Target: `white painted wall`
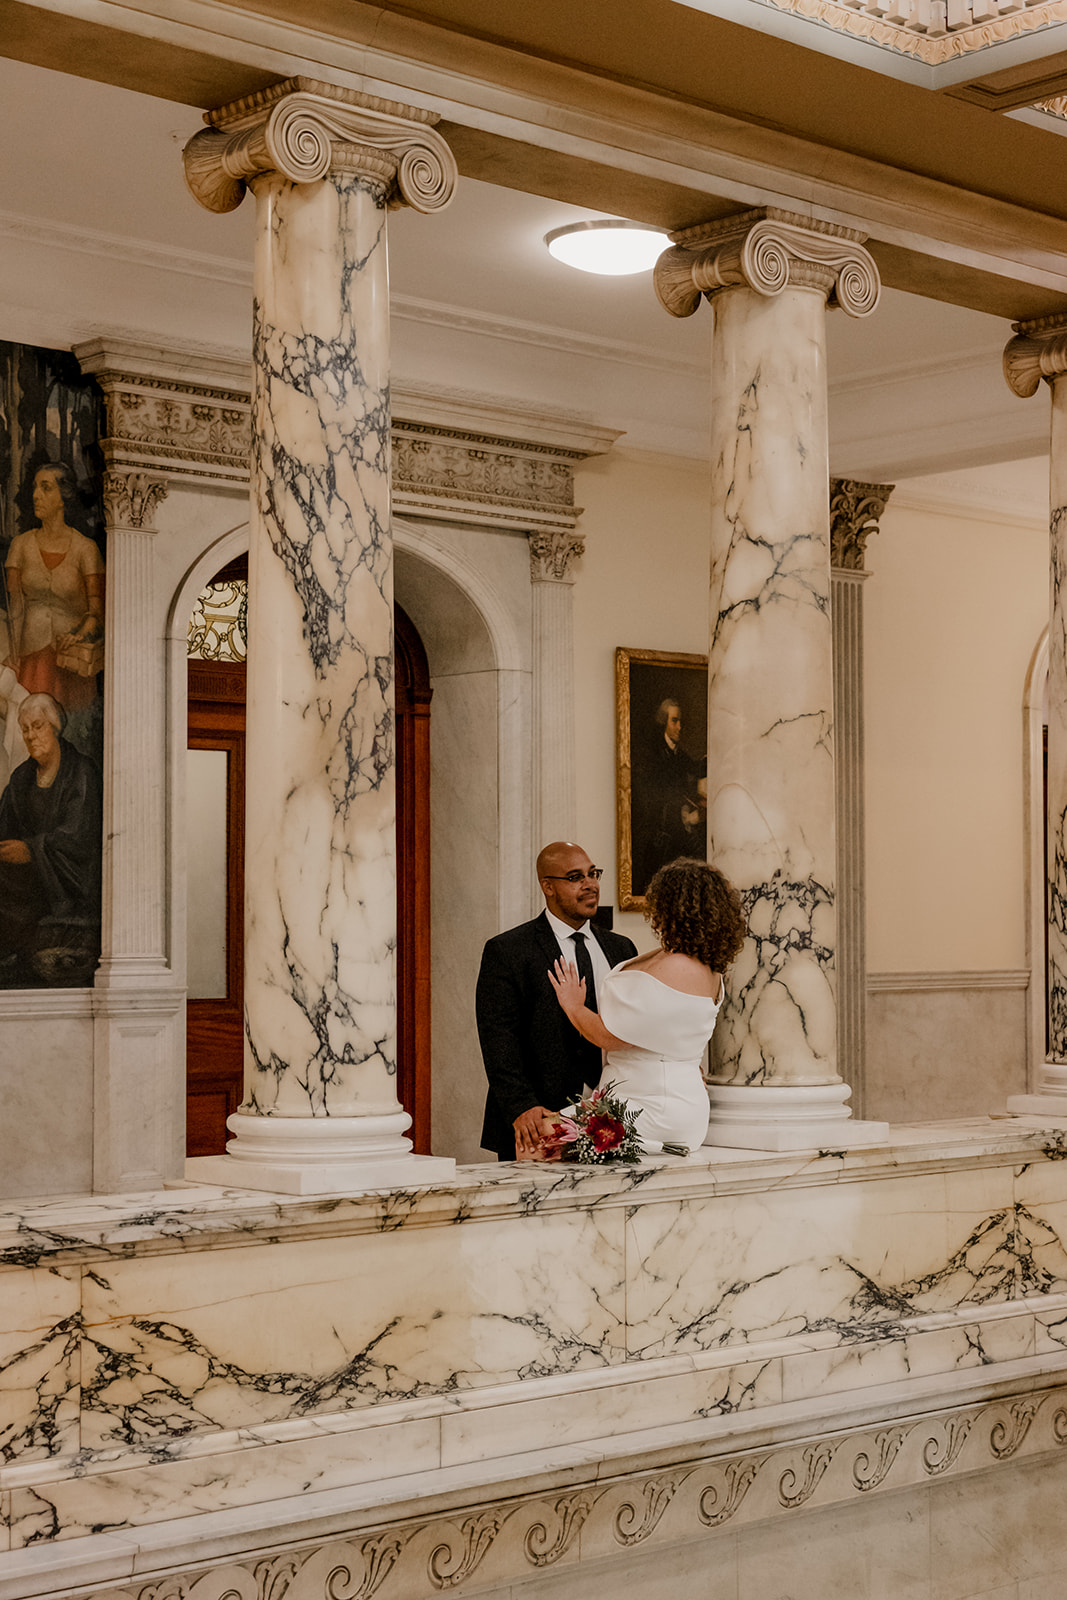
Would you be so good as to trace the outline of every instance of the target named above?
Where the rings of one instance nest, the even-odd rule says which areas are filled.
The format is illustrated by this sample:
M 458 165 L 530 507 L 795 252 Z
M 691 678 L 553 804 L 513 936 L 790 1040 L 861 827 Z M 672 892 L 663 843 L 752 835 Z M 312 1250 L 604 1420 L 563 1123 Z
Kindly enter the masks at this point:
M 1024 919 L 1023 691 L 1029 660 L 1048 615 L 1048 535 L 1042 521 L 1011 521 L 1005 512 L 947 511 L 906 504 L 917 496 L 915 484 L 901 487 L 901 503 L 890 502 L 879 535 L 867 545 L 871 576 L 865 587 L 867 718 L 868 962 L 870 971 L 968 971 L 1023 968 L 1026 959 Z

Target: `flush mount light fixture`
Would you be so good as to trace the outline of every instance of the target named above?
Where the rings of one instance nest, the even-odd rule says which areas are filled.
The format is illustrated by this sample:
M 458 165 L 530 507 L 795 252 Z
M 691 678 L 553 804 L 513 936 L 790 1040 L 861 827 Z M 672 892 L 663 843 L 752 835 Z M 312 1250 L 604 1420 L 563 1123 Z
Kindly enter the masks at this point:
M 668 234 L 650 225 L 620 220 L 590 220 L 555 229 L 544 236 L 544 241 L 553 257 L 579 270 L 602 275 L 630 275 L 650 270 L 669 241 Z

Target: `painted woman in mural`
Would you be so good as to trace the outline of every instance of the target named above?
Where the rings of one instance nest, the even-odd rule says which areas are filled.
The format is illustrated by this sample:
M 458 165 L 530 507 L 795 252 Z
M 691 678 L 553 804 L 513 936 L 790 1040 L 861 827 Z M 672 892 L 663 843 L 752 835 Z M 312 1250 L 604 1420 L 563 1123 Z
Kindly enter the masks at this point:
M 98 544 L 67 523 L 79 504 L 74 474 L 65 463 L 46 463 L 34 473 L 33 506 L 39 525 L 13 538 L 6 561 L 10 638 L 10 662 L 27 693 L 49 693 L 70 715 L 88 707 L 97 696 L 96 676 L 103 666 L 104 567 Z
M 87 982 L 99 952 L 101 832 L 101 786 L 96 764 L 63 738 L 66 718 L 58 702 L 48 693 L 29 694 L 19 707 L 18 720 L 28 758 L 16 768 L 0 799 L 0 966 L 13 964 L 22 981 L 64 985 Z

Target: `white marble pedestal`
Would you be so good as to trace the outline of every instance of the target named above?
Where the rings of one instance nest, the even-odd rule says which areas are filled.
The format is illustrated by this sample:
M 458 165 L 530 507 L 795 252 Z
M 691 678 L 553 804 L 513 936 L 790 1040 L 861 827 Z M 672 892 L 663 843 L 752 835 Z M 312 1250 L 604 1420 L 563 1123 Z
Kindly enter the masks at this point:
M 706 1145 L 778 1152 L 810 1150 L 841 1150 L 886 1144 L 889 1138 L 889 1123 L 853 1120 L 847 1102 L 852 1089 L 840 1081 L 830 1085 L 777 1087 L 765 1086 L 710 1085 L 711 1113 Z
M 294 1195 L 312 1196 L 389 1189 L 408 1189 L 451 1181 L 457 1165 L 452 1158 L 412 1155 L 410 1140 L 402 1137 L 412 1118 L 405 1112 L 375 1116 L 319 1118 L 267 1118 L 237 1113 L 226 1120 L 233 1136 L 224 1155 L 193 1158 L 186 1161 L 186 1178 L 192 1182 Z

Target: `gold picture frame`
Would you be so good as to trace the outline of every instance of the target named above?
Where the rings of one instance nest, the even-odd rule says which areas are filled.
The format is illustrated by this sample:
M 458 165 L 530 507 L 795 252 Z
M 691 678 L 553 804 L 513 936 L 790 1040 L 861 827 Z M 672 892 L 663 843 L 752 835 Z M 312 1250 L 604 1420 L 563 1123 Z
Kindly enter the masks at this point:
M 617 647 L 615 652 L 616 756 L 618 903 L 620 911 L 644 910 L 644 889 L 655 868 L 680 855 L 706 856 L 707 688 L 707 657 L 695 654 Z M 681 725 L 680 737 L 669 742 L 668 733 L 677 729 L 667 705 L 677 706 Z

